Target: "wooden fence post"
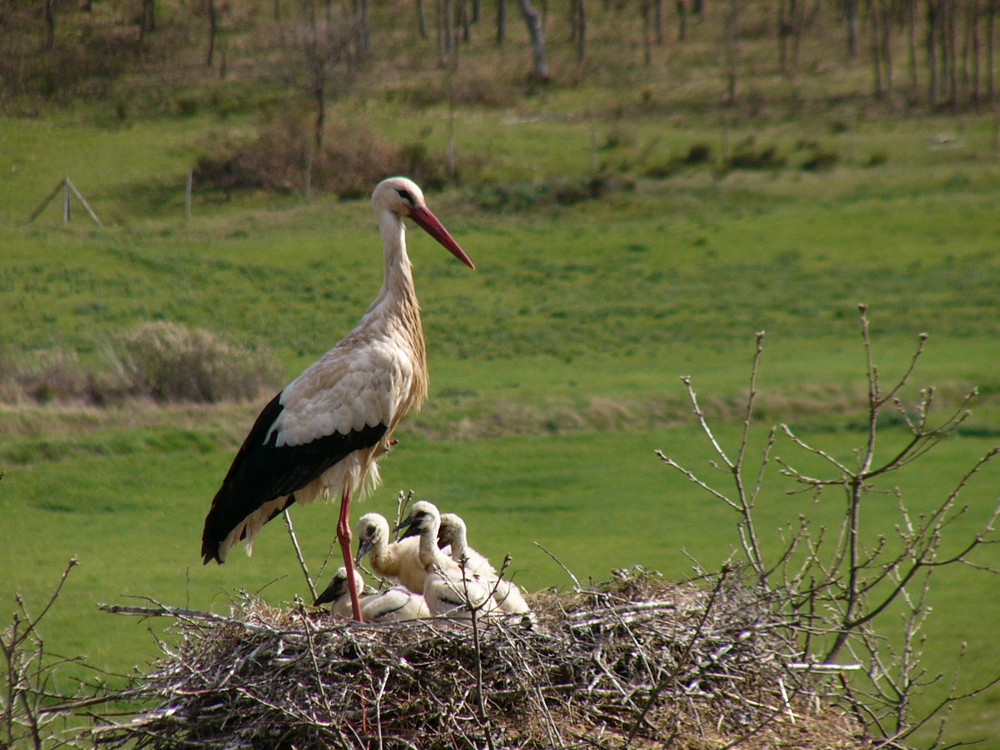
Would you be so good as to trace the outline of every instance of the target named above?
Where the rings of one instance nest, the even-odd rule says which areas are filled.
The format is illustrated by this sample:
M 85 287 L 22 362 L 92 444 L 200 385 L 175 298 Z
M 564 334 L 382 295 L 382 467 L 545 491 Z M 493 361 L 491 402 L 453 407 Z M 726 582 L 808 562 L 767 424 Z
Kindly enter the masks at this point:
M 66 175 L 42 201 L 26 220 L 25 224 L 32 223 L 62 190 L 63 194 L 62 216 L 64 224 L 69 224 L 71 216 L 71 196 L 75 196 L 90 217 L 98 226 L 103 228 L 103 225 L 94 211 L 81 193 Z

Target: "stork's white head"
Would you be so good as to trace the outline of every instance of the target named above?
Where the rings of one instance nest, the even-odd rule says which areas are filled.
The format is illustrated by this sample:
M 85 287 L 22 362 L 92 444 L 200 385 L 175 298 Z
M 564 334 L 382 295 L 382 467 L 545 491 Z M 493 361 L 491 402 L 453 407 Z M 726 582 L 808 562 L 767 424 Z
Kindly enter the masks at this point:
M 378 513 L 369 513 L 362 516 L 357 523 L 358 549 L 355 561 L 359 563 L 375 546 L 388 543 L 389 539 L 389 525 L 387 520 Z
M 451 513 L 445 513 L 440 515 L 440 526 L 438 534 L 438 546 L 442 548 L 446 546 L 456 544 L 460 540 L 465 541 L 467 534 L 467 528 L 463 519 L 458 515 Z
M 405 177 L 398 176 L 385 179 L 377 185 L 372 195 L 373 209 L 380 224 L 394 216 L 402 218 L 409 217 L 455 256 L 471 268 L 476 267 L 441 223 L 427 207 L 422 191 L 413 181 Z
M 409 516 L 397 527 L 397 531 L 405 529 L 402 538 L 420 534 L 425 531 L 432 531 L 436 537 L 440 524 L 440 514 L 436 506 L 426 501 L 417 501 L 412 507 Z

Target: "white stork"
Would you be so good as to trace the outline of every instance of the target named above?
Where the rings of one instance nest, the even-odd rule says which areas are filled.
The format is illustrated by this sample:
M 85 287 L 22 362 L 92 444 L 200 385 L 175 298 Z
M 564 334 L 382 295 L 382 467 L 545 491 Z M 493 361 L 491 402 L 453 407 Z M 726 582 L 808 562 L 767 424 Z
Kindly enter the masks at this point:
M 385 517 L 377 513 L 365 513 L 357 523 L 358 548 L 355 560 L 358 565 L 366 555 L 370 556 L 372 569 L 380 576 L 393 579 L 415 593 L 422 593 L 427 574 L 421 562 L 419 552 L 419 541 L 415 536 L 395 541 L 390 541 L 390 526 Z
M 360 601 L 364 618 L 368 622 L 402 621 L 429 617 L 430 613 L 422 595 L 413 593 L 403 586 L 396 585 L 383 592 L 362 597 Z M 315 600 L 314 607 L 329 603 L 331 614 L 337 619 L 349 619 L 352 615 L 352 607 L 347 580 L 347 573 L 345 567 L 340 567 L 332 578 L 330 584 Z M 359 590 L 363 589 L 363 580 L 359 572 L 355 571 L 356 586 Z
M 230 547 L 243 538 L 250 554 L 254 537 L 261 527 L 296 501 L 306 503 L 320 495 L 340 494 L 341 502 L 337 533 L 342 551 L 355 620 L 362 620 L 350 548 L 349 508 L 352 496 L 378 483 L 377 459 L 392 446 L 391 434 L 406 413 L 422 404 L 428 388 L 425 347 L 411 265 L 406 249 L 404 218 L 410 218 L 471 269 L 475 266 L 425 203 L 420 187 L 407 178 L 395 177 L 380 182 L 373 192 L 372 203 L 383 241 L 385 275 L 379 294 L 353 330 L 280 392 L 261 412 L 237 454 L 214 499 L 205 521 L 202 543 L 203 562 L 223 562 Z
M 335 573 L 326 589 L 318 595 L 314 602 L 314 606 L 330 605 L 330 612 L 333 617 L 339 619 L 350 619 L 353 615 L 346 568 L 341 566 Z M 364 583 L 360 573 L 355 569 L 354 574 L 356 590 L 363 591 Z M 362 597 L 361 602 L 363 607 L 365 600 L 369 597 Z
M 507 614 L 526 615 L 529 622 L 533 622 L 534 617 L 521 589 L 511 581 L 501 577 L 487 558 L 467 544 L 467 527 L 464 519 L 453 513 L 440 514 L 440 525 L 438 535 L 438 544 L 442 549 L 450 545 L 450 558 L 463 567 L 467 574 L 471 574 L 481 583 L 490 589 L 499 609 Z
M 492 597 L 490 589 L 441 551 L 438 546 L 438 535 L 440 527 L 440 514 L 436 506 L 426 501 L 417 501 L 412 507 L 408 517 L 396 530 L 405 529 L 403 539 L 420 534 L 420 559 L 427 573 L 423 591 L 424 598 L 431 615 L 445 615 L 468 618 L 474 609 L 487 616 L 498 608 Z

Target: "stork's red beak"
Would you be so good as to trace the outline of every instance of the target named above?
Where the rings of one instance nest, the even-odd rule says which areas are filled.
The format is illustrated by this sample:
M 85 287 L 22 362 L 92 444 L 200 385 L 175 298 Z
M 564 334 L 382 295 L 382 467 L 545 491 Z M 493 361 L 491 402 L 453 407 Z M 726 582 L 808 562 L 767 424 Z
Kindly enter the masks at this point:
M 432 212 L 425 207 L 414 207 L 409 215 L 416 223 L 461 261 L 471 268 L 476 269 L 473 263 L 450 234 Z

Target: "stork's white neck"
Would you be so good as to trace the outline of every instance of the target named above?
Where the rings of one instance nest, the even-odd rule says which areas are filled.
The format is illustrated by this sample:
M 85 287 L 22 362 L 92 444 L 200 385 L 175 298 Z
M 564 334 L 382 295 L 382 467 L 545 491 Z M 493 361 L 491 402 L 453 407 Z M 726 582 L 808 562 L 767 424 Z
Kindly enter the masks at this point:
M 437 539 L 440 525 L 439 520 L 436 522 L 432 522 L 422 529 L 420 534 L 419 555 L 421 564 L 428 570 L 431 566 L 442 567 L 450 561 L 440 550 L 437 545 Z
M 455 528 L 451 543 L 451 557 L 455 560 L 461 560 L 467 557 L 467 537 L 465 528 L 461 523 L 456 523 Z
M 412 274 L 412 266 L 407 252 L 405 240 L 405 226 L 402 218 L 392 212 L 386 212 L 378 219 L 383 242 L 384 258 L 384 279 L 382 288 L 377 300 L 381 302 L 395 301 L 401 303 L 416 302 L 415 291 Z

